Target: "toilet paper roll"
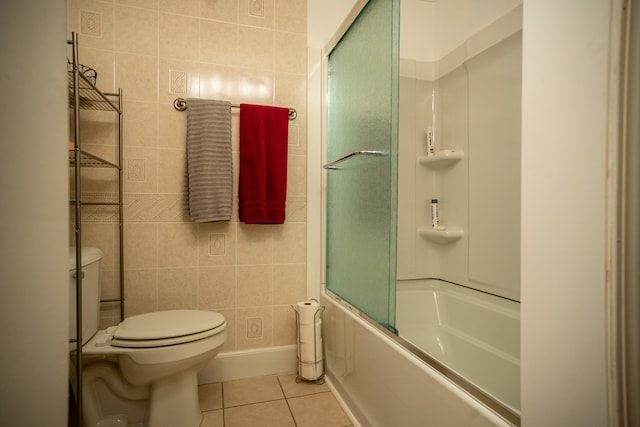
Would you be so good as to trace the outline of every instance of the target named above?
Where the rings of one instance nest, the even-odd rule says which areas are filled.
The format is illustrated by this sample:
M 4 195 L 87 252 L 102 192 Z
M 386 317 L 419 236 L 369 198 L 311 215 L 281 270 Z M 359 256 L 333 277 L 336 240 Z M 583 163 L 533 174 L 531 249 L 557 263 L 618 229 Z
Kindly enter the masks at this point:
M 320 304 L 316 301 L 301 301 L 296 304 L 294 308 L 298 312 L 299 316 L 299 320 L 300 324 L 311 324 L 321 317 L 320 315 L 316 316 L 316 312 L 320 311 Z
M 300 376 L 305 379 L 310 380 L 314 380 L 320 377 L 323 373 L 323 361 L 319 361 L 315 363 L 300 363 Z
M 315 341 L 313 340 L 321 339 L 322 335 L 322 323 L 323 322 L 319 321 L 314 324 L 303 324 L 299 325 L 299 331 L 300 337 L 299 335 L 300 342 L 311 343 Z
M 323 359 L 322 343 L 322 339 L 319 339 L 316 343 L 310 342 L 300 342 L 300 360 L 305 363 L 312 363 Z

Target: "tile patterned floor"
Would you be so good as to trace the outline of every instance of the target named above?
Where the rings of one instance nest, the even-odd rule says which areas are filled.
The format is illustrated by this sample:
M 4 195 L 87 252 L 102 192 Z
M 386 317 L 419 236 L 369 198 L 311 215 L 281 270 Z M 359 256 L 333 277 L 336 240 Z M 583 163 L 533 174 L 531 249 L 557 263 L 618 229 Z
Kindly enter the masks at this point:
M 284 374 L 243 379 L 203 385 L 199 386 L 199 396 L 203 419 L 200 427 L 351 427 L 351 423 L 326 384 L 319 385 L 314 382 L 303 381 L 296 384 L 296 374 Z

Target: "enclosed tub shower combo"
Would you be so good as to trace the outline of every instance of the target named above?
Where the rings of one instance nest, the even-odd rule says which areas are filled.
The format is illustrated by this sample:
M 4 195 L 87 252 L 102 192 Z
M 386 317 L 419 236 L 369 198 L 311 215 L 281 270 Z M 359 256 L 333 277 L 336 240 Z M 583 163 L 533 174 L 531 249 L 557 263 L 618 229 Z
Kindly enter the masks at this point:
M 362 425 L 519 425 L 520 421 L 520 303 L 520 207 L 520 119 L 522 2 L 441 1 L 437 2 L 372 0 L 359 2 L 325 51 L 326 107 L 326 288 L 321 301 L 325 306 L 326 373 Z

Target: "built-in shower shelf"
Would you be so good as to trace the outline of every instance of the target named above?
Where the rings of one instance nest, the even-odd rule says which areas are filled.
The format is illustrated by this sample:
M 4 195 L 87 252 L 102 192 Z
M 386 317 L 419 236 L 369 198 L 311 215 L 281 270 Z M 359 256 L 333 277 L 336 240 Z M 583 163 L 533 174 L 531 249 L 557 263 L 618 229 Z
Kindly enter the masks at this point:
M 418 234 L 427 240 L 435 243 L 442 244 L 446 244 L 454 242 L 458 240 L 463 237 L 464 233 L 463 229 L 459 227 L 447 227 L 441 230 L 429 227 L 422 227 L 418 229 Z
M 464 156 L 464 151 L 460 150 L 442 150 L 430 156 L 422 156 L 418 158 L 419 163 L 423 165 L 431 168 L 438 169 L 448 167 L 452 165 L 461 160 Z

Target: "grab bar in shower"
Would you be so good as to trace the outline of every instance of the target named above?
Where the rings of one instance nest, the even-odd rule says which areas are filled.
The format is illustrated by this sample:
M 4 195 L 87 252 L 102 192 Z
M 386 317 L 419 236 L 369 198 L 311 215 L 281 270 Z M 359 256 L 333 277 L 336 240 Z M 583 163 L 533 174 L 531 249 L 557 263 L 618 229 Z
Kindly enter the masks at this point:
M 338 169 L 334 166 L 351 158 L 364 155 L 379 156 L 384 156 L 388 154 L 384 151 L 370 150 L 361 150 L 359 151 L 355 151 L 327 164 L 323 165 L 323 169 Z

